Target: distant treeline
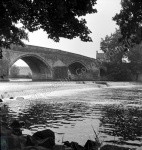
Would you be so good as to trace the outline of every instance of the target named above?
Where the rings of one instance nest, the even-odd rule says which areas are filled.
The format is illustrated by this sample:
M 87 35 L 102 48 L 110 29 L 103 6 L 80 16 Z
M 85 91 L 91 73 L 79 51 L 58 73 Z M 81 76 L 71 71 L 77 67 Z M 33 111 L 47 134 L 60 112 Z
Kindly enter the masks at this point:
M 32 79 L 32 76 L 30 75 L 18 75 L 16 76 L 10 76 L 10 78 L 23 78 Z

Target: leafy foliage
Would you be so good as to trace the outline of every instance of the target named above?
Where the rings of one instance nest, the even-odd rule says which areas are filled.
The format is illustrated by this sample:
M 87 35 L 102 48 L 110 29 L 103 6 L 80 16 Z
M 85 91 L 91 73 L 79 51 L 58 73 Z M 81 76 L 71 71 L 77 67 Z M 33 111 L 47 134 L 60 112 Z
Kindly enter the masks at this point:
M 16 44 L 23 45 L 25 44 L 21 41 L 24 39 L 28 40 L 28 35 L 25 31 L 27 30 L 31 32 L 35 31 L 39 29 L 43 29 L 48 35 L 48 38 L 50 38 L 57 42 L 58 42 L 61 37 L 71 39 L 78 37 L 83 41 L 87 42 L 88 41 L 92 41 L 91 37 L 88 36 L 91 32 L 86 25 L 86 20 L 82 18 L 81 17 L 81 16 L 85 16 L 87 14 L 96 13 L 97 11 L 93 6 L 95 5 L 97 0 L 42 0 L 1 0 L 0 3 L 0 23 L 1 21 L 0 28 L 0 47 L 9 47 L 11 43 L 12 44 Z M 18 22 L 22 24 L 22 27 L 17 27 Z
M 120 63 L 122 64 L 116 63 L 107 63 L 105 64 L 107 68 L 107 75 L 109 80 L 120 81 L 131 81 L 132 79 L 132 72 L 129 64 L 125 63 Z
M 115 20 L 118 26 L 119 25 L 121 32 L 123 36 L 122 35 L 122 39 L 129 38 L 132 36 L 135 36 L 135 41 L 136 43 L 140 43 L 142 40 L 142 1 L 140 0 L 134 1 L 136 0 L 121 0 L 121 5 L 122 7 L 120 13 L 115 15 L 113 18 L 114 22 Z
M 116 29 L 116 31 L 112 34 L 109 36 L 108 35 L 104 38 L 106 39 L 101 39 L 100 45 L 100 49 L 105 53 L 106 59 L 107 60 L 113 62 L 118 62 L 116 63 L 120 62 L 121 64 L 122 60 L 123 56 L 124 58 L 125 52 L 122 47 L 123 45 L 123 43 L 119 43 L 119 38 L 122 37 L 120 30 Z
M 142 56 L 141 45 L 136 44 L 136 42 L 134 45 L 134 40 L 132 37 L 128 45 L 128 41 L 121 41 L 120 43 L 119 39 L 122 38 L 121 31 L 116 29 L 115 33 L 114 33 L 109 36 L 108 35 L 104 38 L 106 39 L 102 39 L 100 45 L 101 49 L 106 55 L 107 63 L 105 62 L 104 64 L 107 68 L 107 74 L 109 79 L 111 80 L 124 81 L 128 81 L 132 79 L 132 76 L 136 75 L 136 79 L 137 81 L 138 74 L 141 73 L 142 73 Z M 124 57 L 126 61 L 127 59 L 127 64 L 125 60 L 124 62 Z
M 131 49 L 128 54 L 128 57 L 130 62 L 129 66 L 130 64 L 131 71 L 132 73 L 138 75 L 140 73 L 142 73 L 142 56 L 141 45 L 136 45 L 135 47 L 131 48 Z
M 112 34 L 109 37 L 108 35 L 104 38 L 106 39 L 101 39 L 101 41 L 100 45 L 101 49 L 105 54 L 106 62 L 104 64 L 107 68 L 107 75 L 109 80 L 123 81 L 127 81 L 131 80 L 131 68 L 130 70 L 129 65 L 130 64 L 124 63 L 124 58 L 127 58 L 128 56 L 128 49 L 124 43 L 125 42 L 120 42 L 119 40 L 122 36 L 120 30 L 116 29 L 116 31 Z
M 102 110 L 104 113 L 104 115 L 101 120 L 101 126 L 104 126 L 108 128 L 104 132 L 109 135 L 114 136 L 122 137 L 123 140 L 140 140 L 137 138 L 142 136 L 142 117 L 141 115 L 142 111 L 140 108 L 136 107 L 123 107 L 122 105 L 116 106 L 118 105 L 107 105 L 109 106 L 105 106 Z
M 13 65 L 10 70 L 10 76 L 13 77 L 17 77 L 19 74 L 20 70 L 17 66 Z

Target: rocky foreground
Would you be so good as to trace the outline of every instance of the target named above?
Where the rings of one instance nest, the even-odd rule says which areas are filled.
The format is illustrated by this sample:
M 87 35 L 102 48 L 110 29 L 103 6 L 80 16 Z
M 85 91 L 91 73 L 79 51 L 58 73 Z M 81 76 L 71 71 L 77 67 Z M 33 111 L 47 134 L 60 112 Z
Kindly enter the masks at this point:
M 44 131 L 39 131 L 30 136 L 29 135 L 25 136 L 22 133 L 21 128 L 24 124 L 24 122 L 20 122 L 16 120 L 14 120 L 9 126 L 2 118 L 1 116 L 1 128 L 0 132 L 1 142 L 1 150 L 131 150 L 128 148 L 124 148 L 112 145 L 106 145 L 102 146 L 102 143 L 100 143 L 98 138 L 96 136 L 96 140 L 94 141 L 89 140 L 84 144 L 86 145 L 82 146 L 75 142 L 69 142 L 67 141 L 62 143 L 64 144 L 61 145 L 57 145 L 55 142 L 55 135 L 53 131 L 49 129 L 43 130 Z
M 55 134 L 52 130 L 48 129 L 34 133 L 32 136 L 28 135 L 23 135 L 21 130 L 24 126 L 24 122 L 23 122 L 16 120 L 15 120 L 9 124 L 8 122 L 7 124 L 7 120 L 4 108 L 5 107 L 1 105 L 0 108 L 0 140 L 1 150 L 130 150 L 130 148 L 125 148 L 112 145 L 102 145 L 104 144 L 100 142 L 94 130 L 94 135 L 96 135 L 96 137 L 94 141 L 88 140 L 85 144 L 84 146 L 80 145 L 76 142 L 70 142 L 66 141 L 61 144 L 63 145 L 57 145 L 55 142 Z

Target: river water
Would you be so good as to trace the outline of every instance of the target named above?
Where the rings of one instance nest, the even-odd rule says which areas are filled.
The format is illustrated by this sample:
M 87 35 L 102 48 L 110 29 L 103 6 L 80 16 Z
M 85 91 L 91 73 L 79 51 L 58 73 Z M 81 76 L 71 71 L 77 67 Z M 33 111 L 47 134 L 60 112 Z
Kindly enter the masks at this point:
M 25 126 L 23 130 L 23 134 L 27 134 L 31 135 L 35 132 L 49 128 L 55 132 L 56 139 L 56 143 L 60 143 L 63 141 L 75 141 L 82 145 L 89 139 L 94 140 L 95 133 L 93 132 L 93 128 L 99 136 L 100 141 L 103 141 L 103 144 L 113 144 L 126 147 L 134 148 L 138 149 L 142 144 L 142 84 L 135 83 L 118 83 L 108 82 L 109 86 L 103 85 L 99 85 L 92 82 L 85 82 L 85 85 L 81 82 L 14 82 L 7 83 L 0 83 L 0 94 L 5 96 L 4 101 L 1 105 L 5 105 L 5 112 L 1 112 L 6 115 L 8 122 L 10 122 L 15 119 L 25 122 Z M 14 99 L 9 99 L 8 96 L 14 97 Z

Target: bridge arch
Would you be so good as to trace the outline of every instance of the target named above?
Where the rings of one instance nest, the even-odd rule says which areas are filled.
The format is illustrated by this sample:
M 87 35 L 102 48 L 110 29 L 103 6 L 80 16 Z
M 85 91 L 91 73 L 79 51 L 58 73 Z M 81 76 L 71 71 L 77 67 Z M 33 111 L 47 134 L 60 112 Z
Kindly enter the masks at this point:
M 36 81 L 43 80 L 51 80 L 52 78 L 52 70 L 48 63 L 42 58 L 41 57 L 34 54 L 27 54 L 23 55 L 17 58 L 12 62 L 11 62 L 9 67 L 11 67 L 16 61 L 20 59 L 27 63 L 30 68 L 32 72 L 32 80 L 34 81 L 38 80 Z
M 69 72 L 74 75 L 80 77 L 87 72 L 87 68 L 85 64 L 83 62 L 76 60 L 78 61 L 74 61 L 69 64 L 68 67 Z

